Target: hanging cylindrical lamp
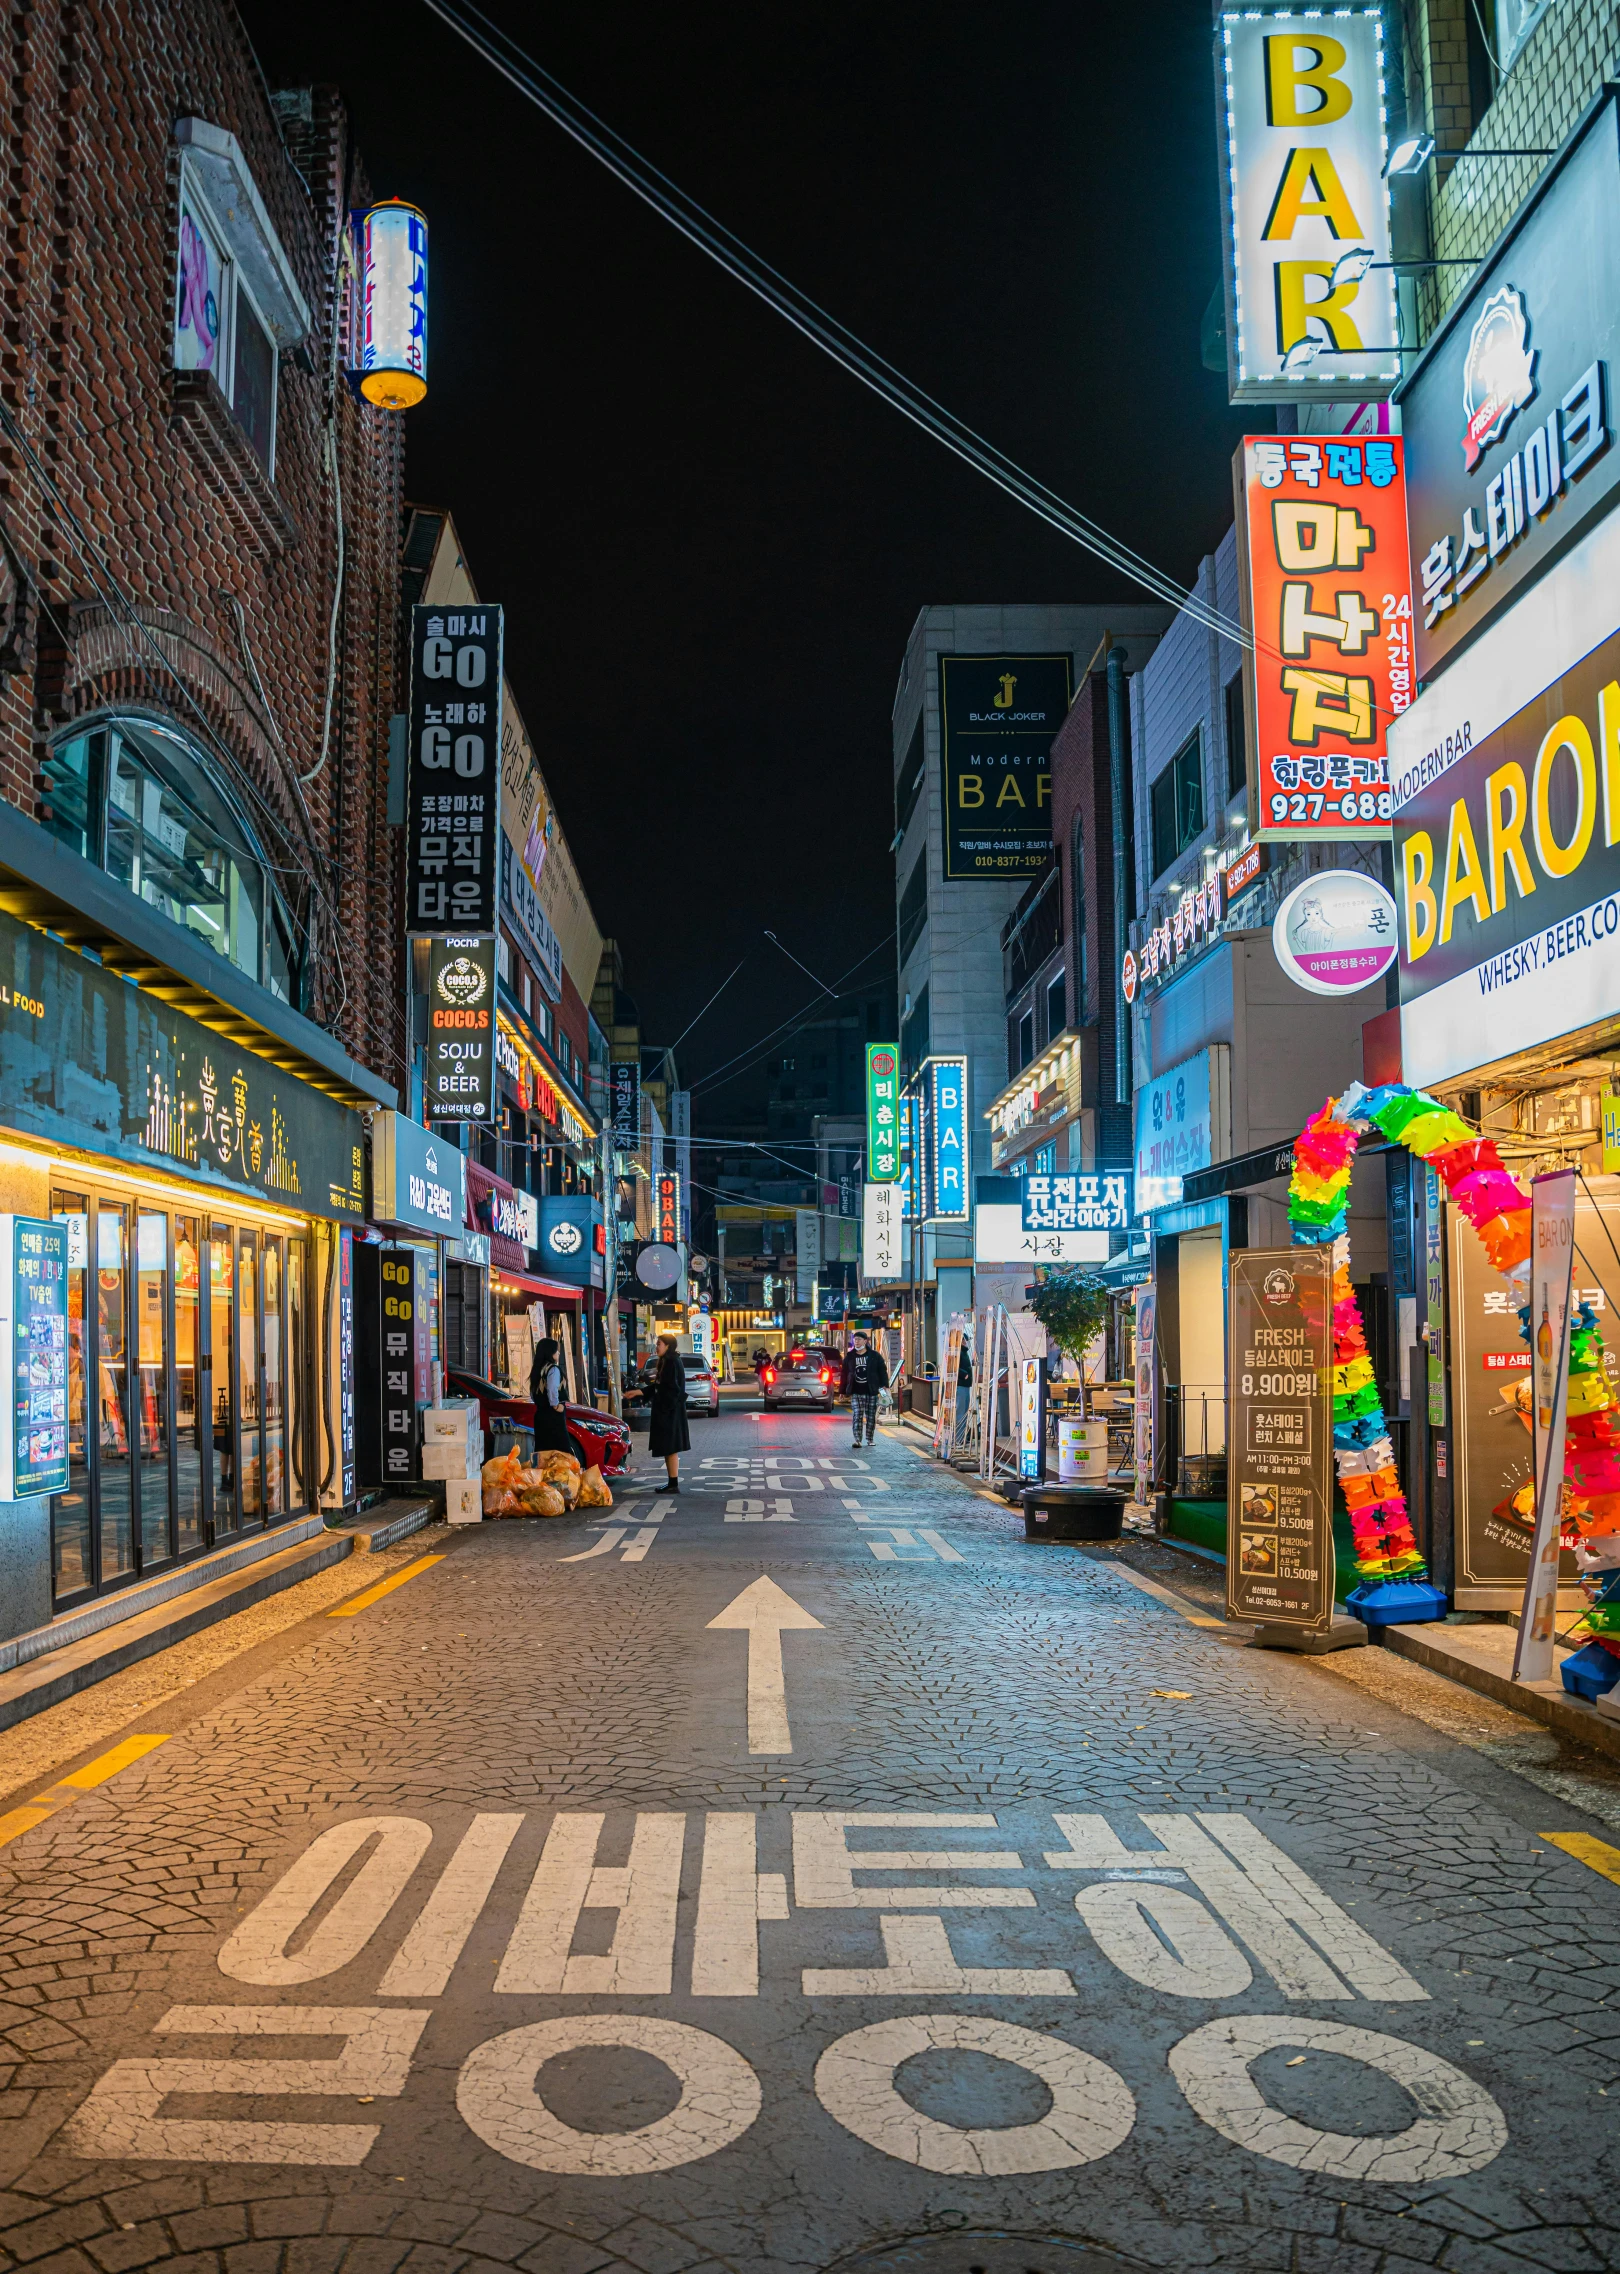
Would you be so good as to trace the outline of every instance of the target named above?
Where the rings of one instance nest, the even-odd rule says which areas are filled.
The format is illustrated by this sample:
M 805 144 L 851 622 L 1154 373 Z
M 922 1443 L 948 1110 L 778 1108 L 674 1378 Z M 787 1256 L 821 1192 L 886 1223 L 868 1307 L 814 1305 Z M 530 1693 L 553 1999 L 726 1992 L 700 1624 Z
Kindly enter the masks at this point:
M 359 389 L 365 399 L 388 410 L 404 410 L 420 402 L 426 394 L 428 237 L 426 217 L 413 205 L 398 199 L 380 202 L 361 214 L 359 225 L 360 324 Z

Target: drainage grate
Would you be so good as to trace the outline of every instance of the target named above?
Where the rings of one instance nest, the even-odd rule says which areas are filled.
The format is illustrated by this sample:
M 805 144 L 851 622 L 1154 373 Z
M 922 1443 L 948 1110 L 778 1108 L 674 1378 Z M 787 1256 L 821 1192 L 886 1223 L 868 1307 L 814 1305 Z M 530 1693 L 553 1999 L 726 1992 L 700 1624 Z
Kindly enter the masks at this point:
M 1002 2232 L 954 2233 L 911 2237 L 837 2262 L 826 2274 L 1148 2274 L 1141 2261 L 1124 2259 L 1112 2251 L 1082 2240 Z

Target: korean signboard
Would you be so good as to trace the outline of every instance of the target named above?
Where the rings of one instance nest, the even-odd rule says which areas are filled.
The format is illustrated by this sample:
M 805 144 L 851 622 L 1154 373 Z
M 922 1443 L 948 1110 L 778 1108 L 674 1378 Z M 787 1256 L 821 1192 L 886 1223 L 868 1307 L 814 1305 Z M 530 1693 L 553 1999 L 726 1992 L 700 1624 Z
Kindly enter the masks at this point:
M 312 1215 L 358 1221 L 364 1214 L 364 1129 L 358 1113 L 100 966 L 0 911 L 0 1121 L 12 1131 L 196 1178 Z
M 535 1243 L 546 1271 L 573 1285 L 602 1287 L 605 1280 L 606 1230 L 600 1203 L 587 1194 L 546 1196 L 539 1201 L 538 1237 Z
M 1029 1231 L 1128 1231 L 1133 1215 L 1130 1171 L 1029 1175 L 1021 1179 L 1022 1228 Z
M 923 1222 L 966 1221 L 969 1215 L 967 1178 L 969 1147 L 966 1057 L 943 1056 L 926 1059 L 918 1077 L 921 1127 L 921 1213 Z
M 868 1044 L 866 1052 L 867 1114 L 867 1178 L 874 1183 L 894 1182 L 900 1174 L 899 1062 L 898 1045 L 891 1043 Z
M 1620 341 L 1620 103 L 1612 92 L 1597 106 L 1580 135 L 1546 172 L 1470 291 L 1447 318 L 1400 392 L 1415 590 L 1417 666 L 1424 683 L 1613 504 L 1620 481 L 1620 454 L 1612 443 L 1612 377 Z
M 1171 913 L 1159 921 L 1150 921 L 1138 948 L 1127 952 L 1122 973 L 1126 1001 L 1133 1003 L 1139 990 L 1146 997 L 1167 983 L 1180 969 L 1219 936 L 1224 916 L 1223 872 L 1217 869 L 1180 898 Z
M 1239 539 L 1254 652 L 1244 661 L 1250 706 L 1250 819 L 1257 840 L 1387 839 L 1392 809 L 1387 740 L 1390 725 L 1414 699 L 1412 619 L 1400 437 L 1327 438 L 1246 438 L 1240 449 Z
M 437 605 L 412 608 L 407 820 L 407 930 L 414 934 L 493 933 L 496 927 L 500 793 L 502 610 L 482 604 L 449 610 Z
M 418 1476 L 417 1407 L 427 1396 L 431 1353 L 429 1257 L 422 1251 L 402 1246 L 360 1246 L 354 1260 L 354 1297 L 358 1331 L 354 1356 L 357 1457 L 365 1482 L 406 1482 Z
M 372 1214 L 377 1221 L 411 1227 L 446 1238 L 459 1238 L 466 1217 L 464 1157 L 459 1149 L 395 1110 L 384 1109 L 375 1116 L 372 1125 Z
M 67 1426 L 68 1367 L 67 1292 L 68 1223 L 0 1214 L 0 1334 L 11 1354 L 11 1414 L 0 1434 L 0 1500 L 9 1501 L 66 1490 L 68 1483 Z
M 1532 1350 L 1522 1336 L 1513 1292 L 1492 1268 L 1476 1236 L 1454 1207 L 1447 1216 L 1454 1427 L 1452 1433 L 1456 1600 L 1463 1609 L 1517 1609 L 1522 1599 L 1533 1539 L 1534 1515 Z M 1620 1245 L 1620 1179 L 1596 1175 L 1576 1197 L 1572 1304 L 1590 1304 L 1605 1339 L 1605 1362 L 1610 1388 L 1620 1393 L 1620 1353 L 1615 1346 L 1614 1322 L 1620 1297 L 1620 1267 L 1611 1241 Z M 1573 1553 L 1561 1557 L 1564 1579 L 1576 1577 Z
M 663 1172 L 657 1177 L 655 1189 L 656 1211 L 655 1239 L 670 1245 L 678 1244 L 682 1236 L 679 1176 L 672 1172 Z
M 1113 1241 L 1106 1230 L 1025 1230 L 1019 1178 L 981 1176 L 975 1180 L 974 1259 L 979 1266 L 993 1266 L 1107 1262 Z
M 1335 1591 L 1332 1434 L 1332 1256 L 1330 1247 L 1294 1247 L 1272 1250 L 1232 1250 L 1229 1259 L 1229 1321 L 1227 1610 L 1230 1618 L 1321 1632 L 1331 1623 Z
M 1358 992 L 1382 978 L 1397 957 L 1396 905 L 1379 880 L 1360 870 L 1316 871 L 1288 894 L 1278 909 L 1273 926 L 1273 947 L 1279 966 L 1304 991 L 1332 998 Z
M 1035 875 L 1051 854 L 1050 747 L 1069 709 L 1073 661 L 1068 655 L 940 656 L 938 660 L 942 780 L 945 818 L 943 875 L 947 880 L 975 878 L 1003 881 Z
M 1381 13 L 1376 7 L 1328 11 L 1235 9 L 1220 14 L 1219 85 L 1227 196 L 1226 305 L 1230 400 L 1236 402 L 1359 401 L 1387 396 L 1402 374 L 1385 165 L 1385 69 Z
M 1227 1157 L 1229 1149 L 1229 1046 L 1217 1043 L 1138 1087 L 1135 1093 L 1135 1200 L 1142 1214 L 1181 1200 L 1184 1178 Z
M 489 1122 L 494 1116 L 495 1051 L 496 943 L 492 937 L 450 935 L 432 940 L 429 958 L 428 1031 L 425 1082 L 425 1117 L 431 1122 Z
M 864 1186 L 860 1270 L 866 1281 L 896 1281 L 905 1275 L 906 1263 L 900 1188 L 897 1184 L 869 1182 Z
M 640 1078 L 638 1065 L 635 1061 L 615 1060 L 610 1064 L 610 1096 L 613 1142 L 616 1150 L 625 1153 L 637 1151 L 640 1141 Z
M 1418 701 L 1396 741 L 1395 867 L 1400 946 L 1402 1060 L 1406 1080 L 1427 1087 L 1620 1012 L 1620 830 L 1615 753 L 1620 727 L 1620 516 L 1610 516 L 1522 596 L 1470 654 L 1468 670 L 1445 671 Z

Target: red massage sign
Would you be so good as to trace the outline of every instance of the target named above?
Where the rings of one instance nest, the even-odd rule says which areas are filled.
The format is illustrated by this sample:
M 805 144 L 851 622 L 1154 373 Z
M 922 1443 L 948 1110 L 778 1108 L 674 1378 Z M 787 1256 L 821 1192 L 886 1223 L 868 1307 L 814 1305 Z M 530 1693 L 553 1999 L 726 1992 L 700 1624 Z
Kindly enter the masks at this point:
M 1392 814 L 1387 748 L 1389 723 L 1411 703 L 1414 691 L 1411 596 L 1401 439 L 1393 436 L 1300 436 L 1245 438 L 1236 464 L 1242 572 L 1255 648 L 1245 667 L 1249 693 L 1251 827 L 1256 840 L 1388 841 Z

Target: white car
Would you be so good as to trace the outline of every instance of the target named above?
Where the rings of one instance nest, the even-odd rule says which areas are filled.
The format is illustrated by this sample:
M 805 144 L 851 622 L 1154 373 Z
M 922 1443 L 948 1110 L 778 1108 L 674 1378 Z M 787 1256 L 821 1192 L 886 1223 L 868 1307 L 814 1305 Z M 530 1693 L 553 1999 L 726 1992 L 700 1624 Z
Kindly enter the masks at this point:
M 687 1411 L 717 1416 L 720 1405 L 718 1383 L 710 1362 L 698 1356 L 682 1354 L 681 1363 L 685 1374 Z

